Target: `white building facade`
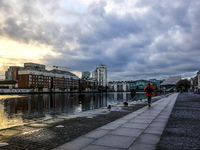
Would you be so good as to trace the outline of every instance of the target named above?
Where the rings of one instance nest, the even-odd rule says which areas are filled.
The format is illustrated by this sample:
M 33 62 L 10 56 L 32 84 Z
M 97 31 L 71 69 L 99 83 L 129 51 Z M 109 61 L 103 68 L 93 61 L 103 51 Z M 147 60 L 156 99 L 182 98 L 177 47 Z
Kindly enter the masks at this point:
M 200 69 L 197 73 L 197 83 L 198 91 L 200 91 Z
M 130 83 L 127 81 L 110 81 L 112 82 L 108 82 L 108 90 L 111 91 L 130 91 Z
M 95 80 L 96 78 L 98 82 L 99 87 L 100 86 L 106 87 L 107 85 L 107 66 L 102 64 L 99 64 L 98 68 L 97 68 L 92 72 L 92 76 Z

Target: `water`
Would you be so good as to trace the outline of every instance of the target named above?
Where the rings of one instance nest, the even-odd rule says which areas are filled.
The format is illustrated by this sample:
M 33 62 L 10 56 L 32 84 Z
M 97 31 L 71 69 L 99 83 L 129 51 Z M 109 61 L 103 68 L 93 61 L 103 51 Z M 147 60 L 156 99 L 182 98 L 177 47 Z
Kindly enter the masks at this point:
M 112 93 L 65 93 L 43 94 L 38 94 L 16 95 L 0 95 L 0 118 L 1 120 L 0 125 L 0 129 L 3 129 L 19 125 L 23 125 L 25 122 L 37 120 L 42 118 L 45 119 L 51 119 L 56 117 L 60 115 L 66 116 L 84 112 L 84 111 L 93 110 L 111 105 L 115 105 L 120 104 L 126 101 L 128 102 L 133 100 L 137 100 L 146 98 L 145 93 L 137 93 L 134 99 L 130 99 L 130 92 L 114 92 Z

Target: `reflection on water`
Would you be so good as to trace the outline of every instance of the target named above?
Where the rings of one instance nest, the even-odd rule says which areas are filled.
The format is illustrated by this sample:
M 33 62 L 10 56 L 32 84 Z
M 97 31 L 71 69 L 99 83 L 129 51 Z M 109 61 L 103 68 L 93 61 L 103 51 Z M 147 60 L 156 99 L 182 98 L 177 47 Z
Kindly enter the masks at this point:
M 0 95 L 0 121 L 1 119 L 0 124 L 0 129 L 4 129 L 5 128 L 14 126 L 23 125 L 23 119 L 16 114 L 11 115 L 13 116 L 8 115 L 5 111 L 5 101 L 6 101 L 12 98 L 21 98 L 24 96 L 14 95 Z
M 113 93 L 65 93 L 43 94 L 34 94 L 19 96 L 0 96 L 0 118 L 1 120 L 0 125 L 0 129 L 8 128 L 9 127 L 23 124 L 24 122 L 38 118 L 44 117 L 48 117 L 50 118 L 54 117 L 58 115 L 70 115 L 78 113 L 89 110 L 97 109 L 102 107 L 106 107 L 109 105 L 113 105 L 122 103 L 122 102 L 142 99 L 146 98 L 145 93 L 137 93 L 136 97 L 133 99 L 130 98 L 130 92 L 115 92 Z

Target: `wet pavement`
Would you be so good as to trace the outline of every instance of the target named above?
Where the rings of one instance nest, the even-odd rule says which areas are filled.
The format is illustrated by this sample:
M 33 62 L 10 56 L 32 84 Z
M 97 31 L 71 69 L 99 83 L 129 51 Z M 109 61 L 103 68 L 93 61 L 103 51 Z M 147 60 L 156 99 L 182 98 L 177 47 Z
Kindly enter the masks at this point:
M 123 117 L 119 119 L 101 127 L 72 141 L 62 145 L 52 150 L 111 150 L 142 150 L 146 149 L 151 150 L 155 150 L 172 110 L 176 100 L 179 94 L 175 93 L 167 97 L 153 103 L 151 107 L 146 106 Z

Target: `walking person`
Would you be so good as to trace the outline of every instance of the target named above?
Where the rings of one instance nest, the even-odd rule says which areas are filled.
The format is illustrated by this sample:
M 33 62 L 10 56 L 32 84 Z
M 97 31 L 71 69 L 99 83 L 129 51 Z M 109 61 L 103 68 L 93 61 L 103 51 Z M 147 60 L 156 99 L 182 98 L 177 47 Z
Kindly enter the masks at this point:
M 145 93 L 146 91 L 146 95 L 148 98 L 148 104 L 150 108 L 151 106 L 151 101 L 152 93 L 154 90 L 154 89 L 151 85 L 150 87 L 150 83 L 148 83 L 148 84 L 144 89 Z

